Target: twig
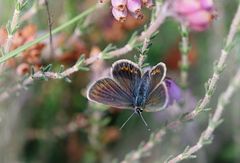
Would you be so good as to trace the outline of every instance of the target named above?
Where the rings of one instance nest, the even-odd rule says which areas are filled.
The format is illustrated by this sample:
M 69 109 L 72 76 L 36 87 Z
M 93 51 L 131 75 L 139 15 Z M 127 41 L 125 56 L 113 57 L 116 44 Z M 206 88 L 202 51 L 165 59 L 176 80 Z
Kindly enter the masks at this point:
M 34 2 L 33 6 L 20 17 L 20 21 L 22 22 L 26 21 L 30 19 L 36 14 L 40 7 L 37 5 L 37 2 Z
M 181 25 L 181 40 L 180 47 L 181 55 L 181 59 L 180 66 L 181 72 L 180 77 L 181 75 L 181 87 L 184 89 L 186 89 L 188 81 L 187 82 L 188 78 L 188 73 L 189 63 L 188 59 L 189 47 L 189 34 L 187 29 L 185 25 Z
M 170 3 L 166 1 L 166 3 L 165 1 L 163 5 L 162 3 L 162 7 L 160 4 L 157 3 L 156 5 L 157 7 L 156 11 L 159 13 L 155 14 L 158 16 L 156 16 L 156 20 L 150 24 L 149 28 L 145 31 L 141 33 L 141 34 L 137 39 L 138 41 L 142 41 L 146 38 L 150 38 L 153 33 L 158 30 L 158 29 L 162 23 L 163 23 L 167 16 L 169 16 L 168 10 L 169 4 Z M 161 9 L 160 7 L 161 6 Z
M 53 41 L 52 36 L 52 17 L 50 13 L 49 4 L 48 0 L 44 0 L 44 4 L 45 4 L 48 17 L 48 21 L 49 35 L 50 47 L 51 51 L 50 49 L 51 55 L 54 55 Z
M 30 129 L 28 132 L 27 138 L 31 140 L 34 139 L 43 139 L 56 138 L 61 138 L 70 134 L 71 133 L 78 131 L 80 129 L 85 128 L 89 125 L 88 122 L 88 121 L 84 115 L 78 114 L 74 119 L 64 126 L 55 127 L 49 130 L 43 129 Z
M 151 151 L 154 146 L 160 142 L 161 142 L 162 138 L 166 133 L 166 131 L 165 130 L 161 130 L 156 133 L 151 135 L 147 143 L 141 143 L 137 149 L 138 150 L 133 151 L 126 155 L 125 159 L 120 163 L 131 163 L 147 155 L 148 153 L 149 155 L 149 151 Z
M 232 48 L 229 48 L 232 44 L 234 38 L 238 30 L 238 26 L 240 23 L 240 4 L 239 6 L 232 22 L 229 33 L 228 34 L 226 44 L 224 47 L 225 48 L 221 50 L 221 54 L 216 67 L 214 70 L 213 74 L 209 81 L 210 81 L 209 87 L 207 89 L 203 100 L 200 100 L 199 103 L 192 112 L 186 114 L 182 116 L 182 118 L 176 120 L 170 123 L 163 128 L 158 131 L 157 134 L 154 134 L 153 137 L 156 137 L 158 133 L 165 133 L 165 130 L 168 129 L 179 127 L 182 123 L 193 119 L 200 113 L 203 112 L 206 107 L 210 101 L 211 96 L 213 95 L 214 89 L 219 78 L 220 73 L 223 71 L 224 66 L 227 56 L 231 49 Z M 131 152 L 131 156 L 127 156 L 130 157 L 131 157 L 131 160 L 133 160 L 135 155 L 138 155 L 141 151 L 138 149 Z M 125 160 L 129 158 L 126 157 L 124 161 L 122 162 L 126 163 L 129 161 Z M 145 151 L 146 152 L 150 152 L 150 150 L 153 148 L 149 148 L 149 151 Z M 141 158 L 143 156 L 139 156 L 137 159 Z M 164 134 L 161 135 L 164 136 Z M 149 142 L 145 143 L 146 144 Z M 211 95 L 210 93 L 211 91 Z
M 220 75 L 224 69 L 225 67 L 225 63 L 228 55 L 233 45 L 234 37 L 235 39 L 236 34 L 239 30 L 238 28 L 240 24 L 240 5 L 239 5 L 230 27 L 230 30 L 227 37 L 226 43 L 224 47 L 221 51 L 221 54 L 219 59 L 216 65 L 214 65 L 214 72 L 212 76 L 208 81 L 207 85 L 206 86 L 206 90 L 204 98 L 201 100 L 199 105 L 190 113 L 183 117 L 183 119 L 187 120 L 191 120 L 192 119 L 199 113 L 203 111 L 204 111 L 204 109 L 208 104 L 215 90 L 216 85 L 219 79 Z
M 16 6 L 14 12 L 13 17 L 11 21 L 10 26 L 8 28 L 8 37 L 5 45 L 4 48 L 5 53 L 9 52 L 12 42 L 13 35 L 16 31 L 16 27 L 17 28 L 19 24 L 19 20 L 22 9 L 24 2 L 24 0 L 18 0 L 16 4 Z
M 150 44 L 150 39 L 149 38 L 145 38 L 143 44 L 140 55 L 139 56 L 138 63 L 139 67 L 142 67 L 144 62 L 146 58 L 146 54 L 148 50 L 149 42 Z
M 26 79 L 20 84 L 18 84 L 12 87 L 7 91 L 4 92 L 0 94 L 0 102 L 4 101 L 5 100 L 11 96 L 13 94 L 17 94 L 15 93 L 25 88 L 30 85 L 35 81 L 33 80 L 45 78 L 48 79 L 63 79 L 68 76 L 69 76 L 75 72 L 76 72 L 80 69 L 75 65 L 72 67 L 71 67 L 60 73 L 52 72 L 45 72 L 39 71 L 34 74 Z
M 202 147 L 212 142 L 213 137 L 213 133 L 214 131 L 222 121 L 221 117 L 226 105 L 229 103 L 232 96 L 238 89 L 240 86 L 240 69 L 238 69 L 238 71 L 235 75 L 225 92 L 222 93 L 219 98 L 218 101 L 217 107 L 212 117 L 210 117 L 208 125 L 205 131 L 203 131 L 198 141 L 195 145 L 191 147 L 187 147 L 184 151 L 184 152 L 180 154 L 168 161 L 165 162 L 174 163 L 179 162 L 185 159 L 189 159 L 195 157 L 193 154 L 200 150 Z

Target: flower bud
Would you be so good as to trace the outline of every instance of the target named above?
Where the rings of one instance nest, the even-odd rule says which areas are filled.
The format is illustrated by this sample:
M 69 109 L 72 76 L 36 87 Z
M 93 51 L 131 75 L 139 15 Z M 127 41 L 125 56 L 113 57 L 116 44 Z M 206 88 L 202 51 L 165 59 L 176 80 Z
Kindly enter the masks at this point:
M 189 27 L 194 30 L 197 31 L 202 31 L 206 29 L 209 25 L 209 24 L 212 20 L 212 15 L 210 14 L 206 11 L 200 11 L 196 12 L 187 16 L 188 21 L 189 23 Z
M 127 10 L 126 9 L 122 11 L 120 11 L 117 9 L 113 7 L 112 9 L 112 13 L 115 18 L 117 21 L 124 22 L 126 20 L 127 14 Z
M 132 13 L 135 13 L 136 14 L 140 12 L 141 8 L 141 0 L 128 0 L 127 2 L 127 6 L 128 10 Z
M 176 0 L 171 2 L 173 3 L 171 4 L 172 8 L 171 7 L 174 16 L 175 15 L 178 20 L 182 21 L 191 29 L 197 31 L 202 31 L 208 28 L 209 24 L 211 23 L 214 16 L 214 5 L 212 0 Z
M 175 13 L 183 15 L 185 14 L 189 14 L 196 11 L 200 9 L 201 6 L 199 2 L 197 1 L 199 0 L 176 0 L 174 1 L 173 2 L 173 8 L 174 12 L 177 12 Z
M 120 11 L 124 11 L 127 3 L 127 0 L 111 0 L 111 3 L 114 8 Z

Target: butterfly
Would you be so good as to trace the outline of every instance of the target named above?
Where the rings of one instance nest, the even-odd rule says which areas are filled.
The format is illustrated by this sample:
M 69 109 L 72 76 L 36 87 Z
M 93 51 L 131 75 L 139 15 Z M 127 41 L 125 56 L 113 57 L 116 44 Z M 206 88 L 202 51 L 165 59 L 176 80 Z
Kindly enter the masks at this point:
M 161 62 L 156 65 L 150 69 L 143 71 L 141 69 L 138 65 L 129 60 L 123 59 L 113 63 L 111 70 L 111 77 L 106 77 L 98 80 L 92 84 L 89 88 L 87 92 L 87 96 L 89 100 L 95 102 L 100 103 L 114 107 L 124 109 L 133 109 L 134 111 L 120 129 L 124 128 L 123 127 L 132 116 L 136 113 L 140 116 L 149 131 L 150 129 L 147 124 L 142 115 L 142 111 L 150 112 L 154 112 L 159 111 L 164 109 L 168 106 L 169 102 L 169 95 L 167 86 L 165 81 L 166 73 L 167 69 L 165 64 Z

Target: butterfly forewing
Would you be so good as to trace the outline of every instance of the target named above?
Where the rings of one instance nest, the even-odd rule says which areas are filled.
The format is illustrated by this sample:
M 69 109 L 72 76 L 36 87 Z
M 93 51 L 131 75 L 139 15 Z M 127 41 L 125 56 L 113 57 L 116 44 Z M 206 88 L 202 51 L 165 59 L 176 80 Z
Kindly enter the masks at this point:
M 161 83 L 165 77 L 166 75 L 166 67 L 164 63 L 161 62 L 159 63 L 151 69 L 150 74 L 151 79 L 150 86 L 150 92 L 152 92 L 157 86 L 158 88 L 159 83 L 160 85 Z
M 164 81 L 162 81 L 161 84 L 158 85 L 149 95 L 147 99 L 145 104 L 145 108 L 144 110 L 148 112 L 153 112 L 162 110 L 166 108 L 168 104 L 169 99 L 168 90 L 167 92 L 167 87 Z
M 132 102 L 131 97 L 127 94 L 125 92 L 113 79 L 108 78 L 104 78 L 99 80 L 92 85 L 88 91 L 88 93 L 87 95 L 90 100 L 100 103 L 112 106 L 112 107 L 123 108 L 127 108 L 132 107 Z
M 141 78 L 141 72 L 137 64 L 134 63 L 128 60 L 121 60 L 114 63 L 112 69 L 112 74 L 113 78 L 117 81 L 122 88 L 129 96 L 133 96 L 133 93 L 134 89 L 137 85 Z

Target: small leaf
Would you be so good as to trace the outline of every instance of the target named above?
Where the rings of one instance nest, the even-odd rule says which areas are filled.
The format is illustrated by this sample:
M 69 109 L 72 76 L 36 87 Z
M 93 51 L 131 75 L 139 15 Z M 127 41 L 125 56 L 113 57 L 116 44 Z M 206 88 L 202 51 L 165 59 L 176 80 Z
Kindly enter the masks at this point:
M 151 36 L 150 39 L 151 40 L 153 39 L 158 35 L 159 31 L 154 32 Z
M 46 67 L 42 67 L 41 70 L 43 72 L 47 72 L 51 70 L 52 68 L 52 64 L 47 65 Z
M 85 58 L 84 54 L 82 54 L 79 58 L 75 65 L 79 70 L 79 66 L 80 67 L 84 64 Z

